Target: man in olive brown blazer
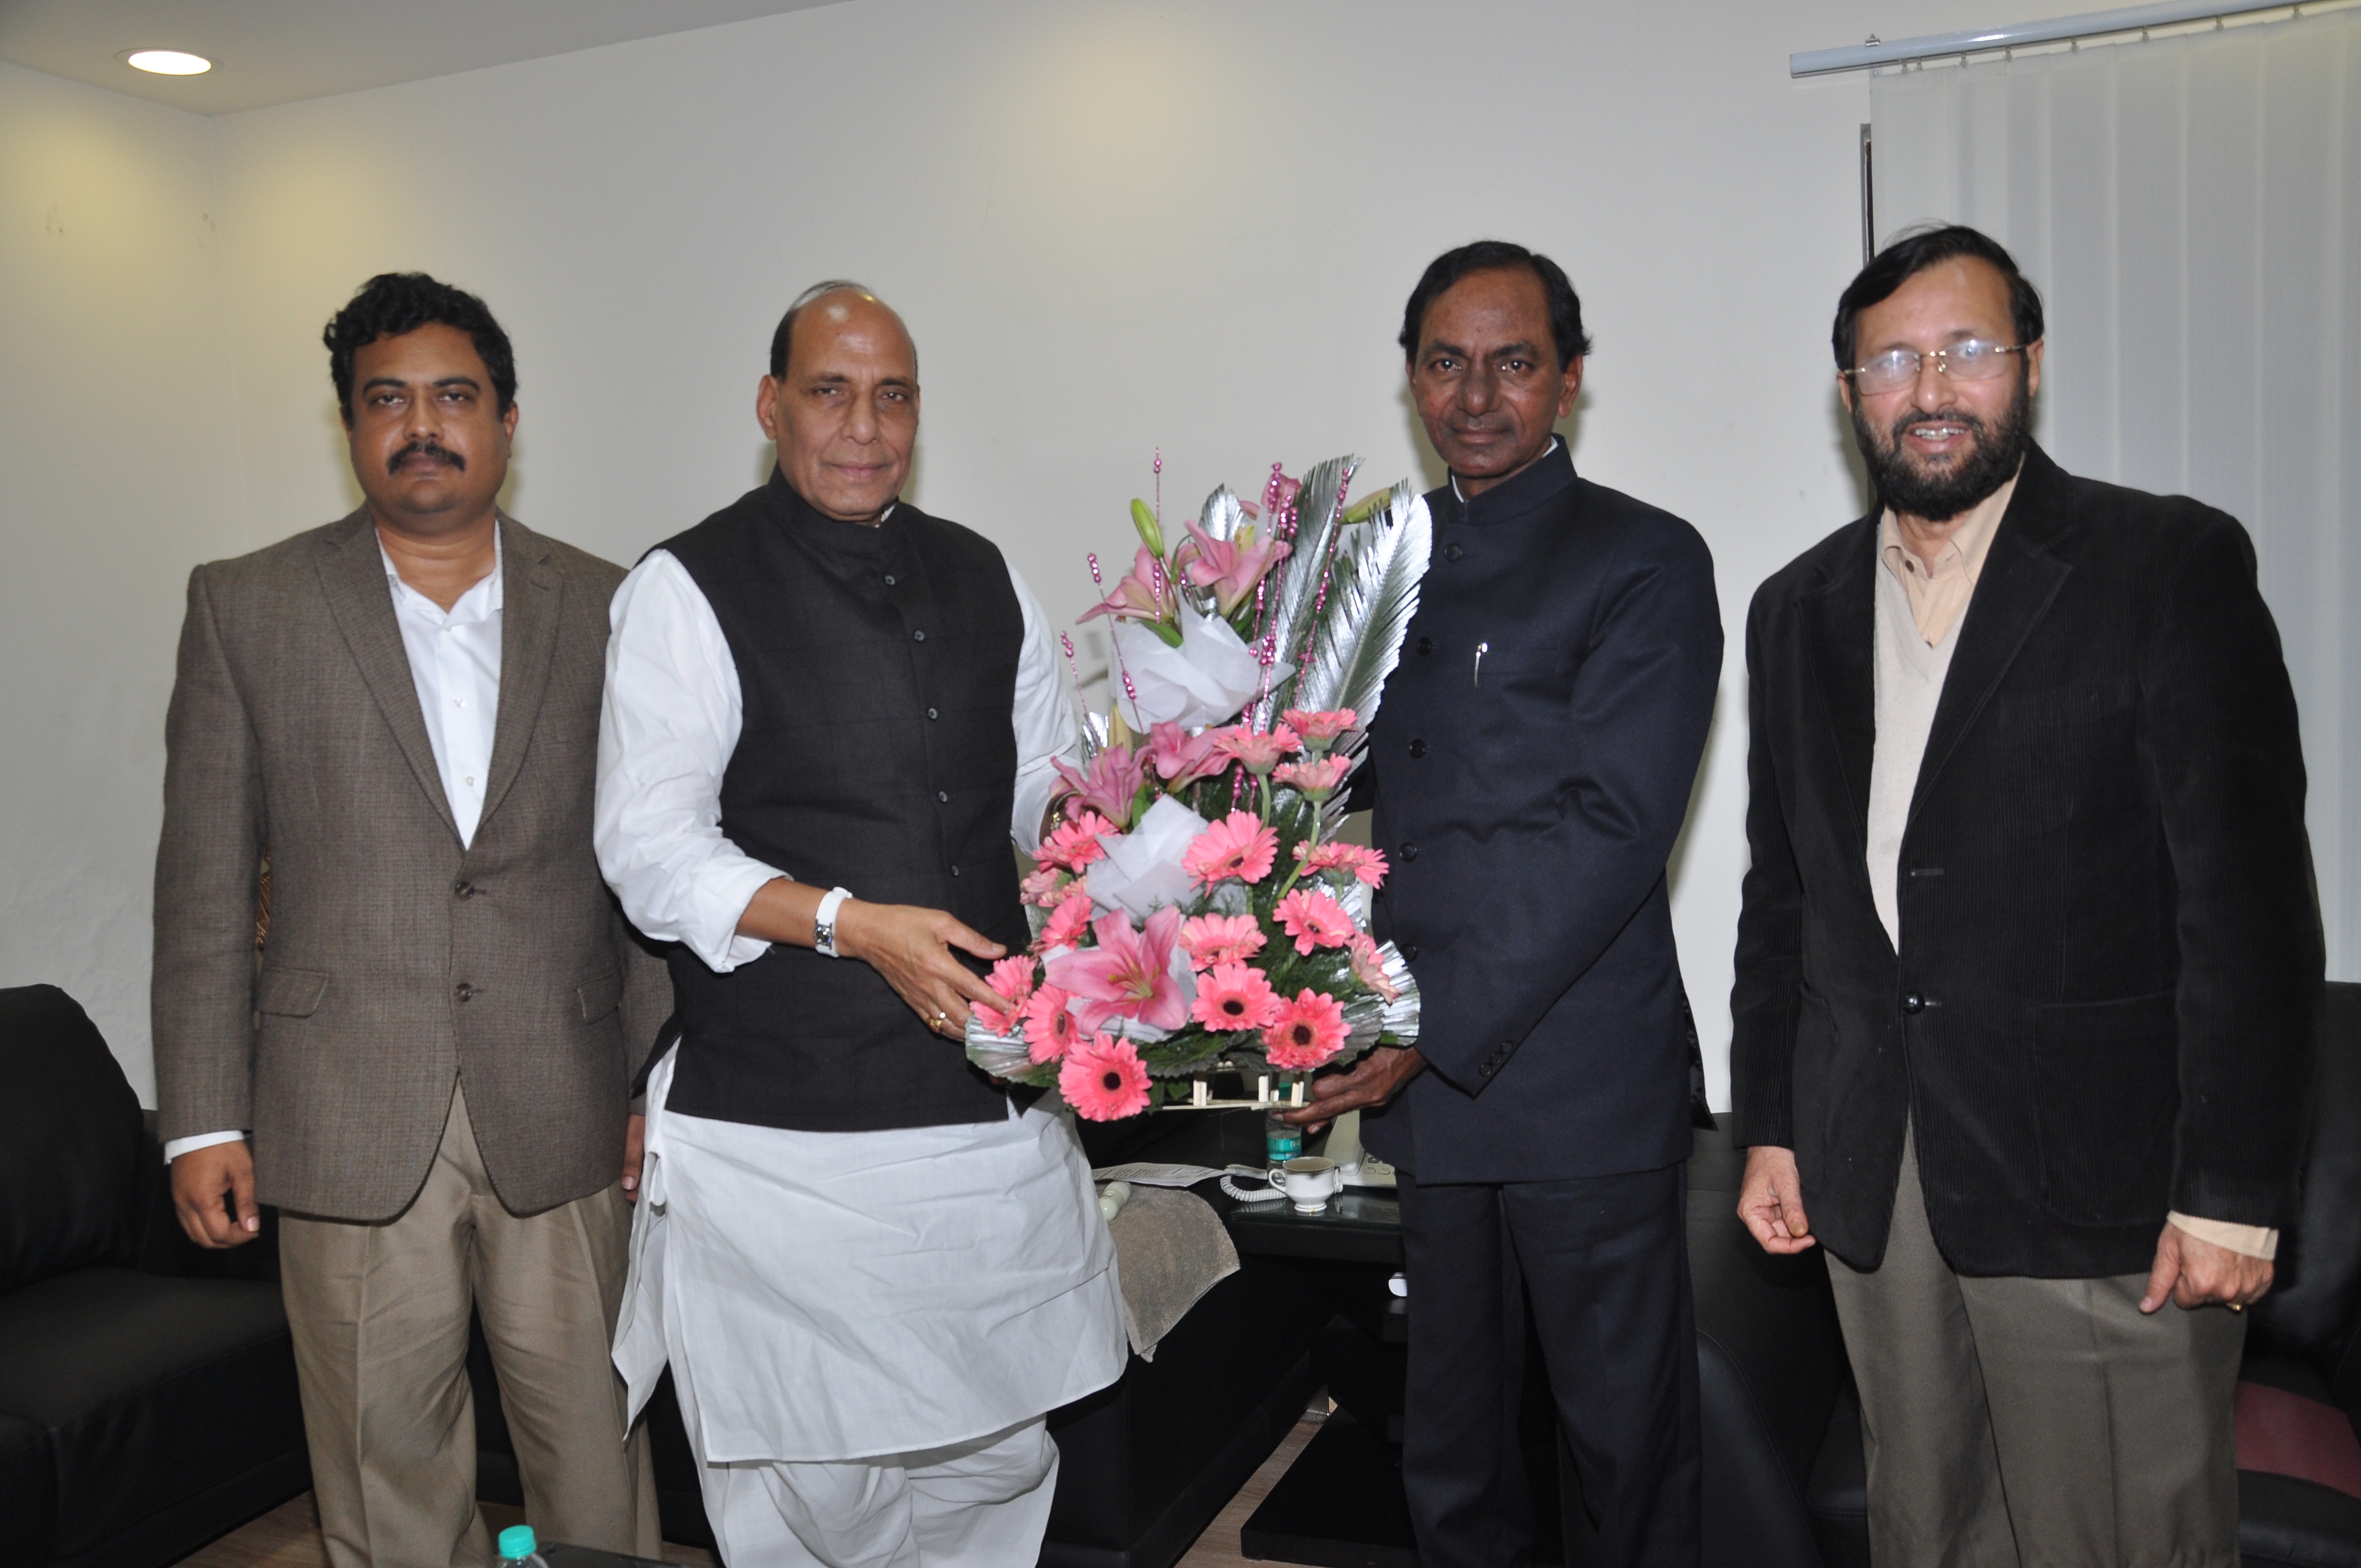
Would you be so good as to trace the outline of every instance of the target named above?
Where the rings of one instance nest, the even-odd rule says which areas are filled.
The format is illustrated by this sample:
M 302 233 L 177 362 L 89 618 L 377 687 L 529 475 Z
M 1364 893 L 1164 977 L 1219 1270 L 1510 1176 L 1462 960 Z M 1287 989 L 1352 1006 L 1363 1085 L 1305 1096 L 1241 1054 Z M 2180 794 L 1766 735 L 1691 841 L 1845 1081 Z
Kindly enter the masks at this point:
M 553 1539 L 652 1557 L 660 1542 L 642 1439 L 627 1443 L 621 1391 L 606 1354 L 626 1266 L 630 1082 L 670 1000 L 662 963 L 642 950 L 609 899 L 592 850 L 592 800 L 609 599 L 622 572 L 497 512 L 517 414 L 510 344 L 480 301 L 420 274 L 372 279 L 325 333 L 364 507 L 339 521 L 192 574 L 168 730 L 165 817 L 156 880 L 153 1017 L 163 1135 L 182 1223 L 204 1245 L 235 1245 L 255 1235 L 258 1202 L 281 1208 L 281 1263 L 324 1536 L 334 1565 L 486 1563 L 466 1361 L 470 1306 L 481 1313 L 516 1444 L 529 1520 Z M 271 912 L 257 965 L 258 872 L 268 860 Z

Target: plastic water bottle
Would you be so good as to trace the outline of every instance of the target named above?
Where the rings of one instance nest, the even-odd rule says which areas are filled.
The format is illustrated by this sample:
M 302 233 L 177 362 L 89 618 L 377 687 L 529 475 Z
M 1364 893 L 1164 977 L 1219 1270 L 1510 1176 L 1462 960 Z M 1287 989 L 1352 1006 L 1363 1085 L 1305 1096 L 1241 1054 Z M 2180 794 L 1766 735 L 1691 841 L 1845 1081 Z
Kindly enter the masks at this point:
M 1265 1131 L 1267 1161 L 1272 1168 L 1279 1167 L 1303 1154 L 1303 1140 L 1301 1129 L 1282 1120 L 1279 1111 L 1273 1110 L 1267 1115 Z
M 507 1528 L 500 1531 L 497 1541 L 497 1547 L 504 1568 L 548 1568 L 545 1559 L 538 1552 L 535 1533 L 530 1525 L 520 1525 Z

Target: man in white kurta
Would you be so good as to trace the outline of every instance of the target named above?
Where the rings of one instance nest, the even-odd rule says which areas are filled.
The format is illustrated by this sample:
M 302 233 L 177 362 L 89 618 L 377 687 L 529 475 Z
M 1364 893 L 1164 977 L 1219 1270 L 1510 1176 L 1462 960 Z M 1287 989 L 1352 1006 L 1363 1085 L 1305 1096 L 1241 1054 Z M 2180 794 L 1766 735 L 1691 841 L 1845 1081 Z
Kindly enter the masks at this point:
M 917 425 L 916 356 L 896 316 L 855 286 L 813 290 L 782 321 L 757 410 L 780 455 L 771 483 L 645 557 L 616 595 L 598 767 L 598 854 L 625 909 L 649 936 L 680 944 L 681 1038 L 652 1072 L 632 1266 L 614 1351 L 637 1411 L 670 1364 L 724 1561 L 863 1568 L 1031 1563 L 1045 1530 L 1058 1464 L 1045 1414 L 1115 1379 L 1126 1355 L 1110 1242 L 1070 1127 L 976 1075 L 961 1050 L 968 1003 L 988 995 L 972 966 L 1024 940 L 1007 840 L 1032 847 L 1073 724 L 1039 608 L 986 541 L 896 501 Z

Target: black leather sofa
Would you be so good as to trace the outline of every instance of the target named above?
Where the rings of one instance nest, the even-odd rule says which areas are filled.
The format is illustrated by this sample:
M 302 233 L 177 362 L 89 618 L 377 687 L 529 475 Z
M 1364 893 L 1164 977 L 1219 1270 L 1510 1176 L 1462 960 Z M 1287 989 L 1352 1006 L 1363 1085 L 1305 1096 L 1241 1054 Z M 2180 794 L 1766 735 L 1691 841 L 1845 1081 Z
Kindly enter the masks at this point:
M 0 1568 L 160 1568 L 248 1518 L 306 1490 L 309 1475 L 291 1349 L 275 1276 L 275 1237 L 217 1255 L 186 1242 L 172 1213 L 159 1150 L 132 1090 L 96 1027 L 66 992 L 45 984 L 0 991 Z
M 1864 1568 L 1871 1563 L 1859 1412 L 1821 1261 L 1814 1255 L 1774 1260 L 1754 1245 L 1732 1213 L 1743 1157 L 1718 1135 L 1700 1135 L 1691 1170 L 1690 1245 L 1697 1290 L 1706 1431 L 1706 1563 L 1766 1568 Z M 2283 1239 L 2277 1289 L 2253 1310 L 2242 1381 L 2297 1396 L 2361 1426 L 2361 985 L 2331 985 L 2301 1220 Z M 2240 1554 L 2247 1565 L 2361 1568 L 2361 1498 L 2298 1475 L 2241 1468 Z

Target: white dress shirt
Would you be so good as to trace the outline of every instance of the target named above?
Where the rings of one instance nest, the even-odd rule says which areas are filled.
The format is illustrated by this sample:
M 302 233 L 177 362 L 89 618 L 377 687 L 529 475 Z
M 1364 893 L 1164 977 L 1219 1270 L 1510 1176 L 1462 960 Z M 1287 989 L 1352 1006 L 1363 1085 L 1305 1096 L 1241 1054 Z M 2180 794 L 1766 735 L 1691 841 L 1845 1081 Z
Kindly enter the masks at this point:
M 742 726 L 742 696 L 735 662 L 713 609 L 678 558 L 659 548 L 630 572 L 614 597 L 598 765 L 595 830 L 598 864 L 633 925 L 654 941 L 680 941 L 718 973 L 759 958 L 770 944 L 737 932 L 737 923 L 760 886 L 797 870 L 767 865 L 742 853 L 720 830 L 720 786 Z M 1018 765 L 1011 828 L 1014 840 L 1028 852 L 1037 846 L 1039 824 L 1056 781 L 1053 760 L 1079 761 L 1077 728 L 1045 618 L 1028 587 L 1010 569 L 1025 628 L 1012 715 Z
M 502 545 L 494 528 L 495 561 L 491 573 L 467 589 L 448 612 L 403 580 L 379 539 L 380 554 L 421 709 L 446 799 L 463 847 L 471 843 L 484 804 L 499 701 L 503 597 Z M 163 1152 L 167 1162 L 193 1150 L 242 1138 L 245 1131 L 228 1130 L 170 1140 Z

